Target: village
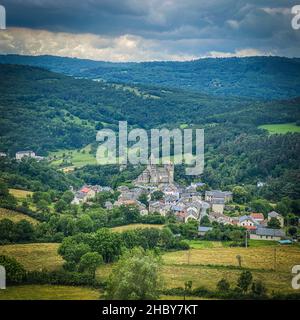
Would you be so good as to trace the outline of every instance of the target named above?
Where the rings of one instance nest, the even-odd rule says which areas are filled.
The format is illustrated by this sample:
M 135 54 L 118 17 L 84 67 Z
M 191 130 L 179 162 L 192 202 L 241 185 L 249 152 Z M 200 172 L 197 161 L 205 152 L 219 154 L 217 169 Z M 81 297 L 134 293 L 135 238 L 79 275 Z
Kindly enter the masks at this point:
M 198 221 L 198 237 L 202 237 L 214 227 L 200 224 L 206 217 L 210 223 L 216 222 L 220 224 L 243 227 L 248 235 L 250 239 L 263 240 L 279 241 L 284 245 L 292 242 L 286 235 L 284 228 L 284 217 L 275 211 L 269 211 L 266 218 L 263 213 L 253 212 L 237 216 L 227 215 L 226 212 L 230 210 L 233 199 L 233 195 L 232 191 L 211 190 L 199 191 L 199 189 L 205 189 L 205 183 L 199 182 L 191 183 L 188 187 L 178 185 L 174 180 L 174 165 L 170 163 L 163 165 L 152 164 L 150 159 L 149 163 L 145 170 L 133 181 L 133 187 L 123 186 L 119 186 L 115 191 L 119 193 L 117 200 L 113 204 L 110 200 L 105 203 L 105 208 L 111 211 L 114 207 L 127 206 L 135 206 L 139 211 L 142 216 L 150 214 L 159 214 L 162 216 L 173 215 L 178 222 L 186 223 L 191 220 Z M 87 203 L 95 197 L 97 193 L 106 192 L 115 192 L 110 186 L 88 185 L 84 185 L 78 190 L 70 189 L 74 194 L 74 198 L 70 204 L 77 205 Z M 26 157 L 39 161 L 46 159 L 37 155 L 32 151 L 18 151 L 14 157 L 19 161 Z M 270 227 L 270 221 L 278 225 L 275 228 Z M 0 157 L 7 157 L 6 153 L 1 152 Z M 146 199 L 147 205 L 140 200 L 142 198 Z
M 115 191 L 119 193 L 117 200 L 113 204 L 110 200 L 105 202 L 105 208 L 109 210 L 115 207 L 126 206 L 133 206 L 137 207 L 141 215 L 158 214 L 165 217 L 172 214 L 178 222 L 186 223 L 191 220 L 199 222 L 198 231 L 199 237 L 205 236 L 207 232 L 214 228 L 210 226 L 200 225 L 206 218 L 211 223 L 216 222 L 220 224 L 243 227 L 248 235 L 250 239 L 262 240 L 281 241 L 281 243 L 292 243 L 286 236 L 284 225 L 284 217 L 280 214 L 274 211 L 270 211 L 266 218 L 262 213 L 252 212 L 238 216 L 232 216 L 226 215 L 226 211 L 230 210 L 233 199 L 233 193 L 229 191 L 213 190 L 199 191 L 206 185 L 202 182 L 192 183 L 187 187 L 181 186 L 174 182 L 174 166 L 170 164 L 159 166 L 150 163 L 144 171 L 133 182 L 133 187 L 123 186 L 119 186 Z M 74 191 L 74 197 L 72 204 L 77 205 L 87 203 L 92 199 L 100 192 L 114 192 L 113 188 L 99 186 L 85 185 L 77 191 Z M 270 227 L 270 221 L 278 225 L 276 228 Z

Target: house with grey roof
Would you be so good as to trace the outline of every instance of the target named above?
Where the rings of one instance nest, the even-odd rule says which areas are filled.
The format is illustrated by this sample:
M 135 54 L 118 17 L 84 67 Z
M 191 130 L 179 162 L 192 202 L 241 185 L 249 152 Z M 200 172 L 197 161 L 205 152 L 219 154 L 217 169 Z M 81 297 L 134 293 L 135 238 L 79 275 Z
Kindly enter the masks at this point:
M 255 232 L 255 233 L 250 234 L 250 239 L 261 240 L 279 241 L 280 240 L 286 236 L 284 230 L 280 229 L 276 229 L 261 227 L 259 227 Z
M 212 191 L 206 191 L 205 194 L 205 201 L 212 202 L 213 200 L 217 200 L 221 199 L 225 201 L 223 202 L 226 203 L 232 201 L 233 197 L 233 196 L 232 192 L 228 191 L 214 190 L 210 190 Z

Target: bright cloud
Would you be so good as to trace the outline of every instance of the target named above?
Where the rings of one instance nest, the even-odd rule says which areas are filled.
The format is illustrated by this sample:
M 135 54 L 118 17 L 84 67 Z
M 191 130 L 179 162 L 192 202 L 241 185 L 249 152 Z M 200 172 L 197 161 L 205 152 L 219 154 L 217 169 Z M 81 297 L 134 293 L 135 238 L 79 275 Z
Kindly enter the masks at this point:
M 162 48 L 158 41 L 145 39 L 139 36 L 129 35 L 124 35 L 116 37 L 107 37 L 90 34 L 74 34 L 58 32 L 53 32 L 42 30 L 37 30 L 21 28 L 12 28 L 0 33 L 0 38 L 1 52 L 9 54 L 16 53 L 24 55 L 54 55 L 70 57 L 85 58 L 94 60 L 113 61 L 117 61 L 121 62 L 128 61 L 142 61 L 165 60 L 190 60 L 196 58 L 195 56 L 169 52 L 166 48 Z

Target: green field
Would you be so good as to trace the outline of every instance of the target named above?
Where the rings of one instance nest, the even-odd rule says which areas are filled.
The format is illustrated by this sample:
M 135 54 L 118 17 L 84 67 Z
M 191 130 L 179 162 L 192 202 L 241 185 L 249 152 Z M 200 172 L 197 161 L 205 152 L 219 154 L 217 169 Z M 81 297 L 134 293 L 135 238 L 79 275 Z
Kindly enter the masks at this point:
M 83 287 L 64 286 L 52 285 L 22 285 L 20 286 L 16 286 L 8 287 L 4 290 L 0 290 L 0 300 L 99 300 L 101 296 L 100 291 L 95 289 Z
M 66 166 L 66 168 L 72 169 L 76 167 L 78 168 L 87 165 L 91 165 L 96 164 L 96 157 L 92 154 L 89 153 L 91 149 L 91 145 L 87 145 L 87 146 L 81 149 L 75 150 L 58 150 L 60 151 L 50 153 L 50 157 L 55 159 L 50 163 L 54 166 L 58 167 L 62 165 L 63 163 L 63 157 L 69 161 L 67 162 L 72 164 Z
M 259 128 L 267 130 L 270 134 L 280 134 L 293 133 L 295 132 L 300 133 L 300 126 L 297 126 L 296 123 L 287 123 L 283 124 L 275 124 L 263 125 L 259 126 Z
M 2 208 L 0 208 L 0 220 L 3 219 L 8 219 L 16 223 L 22 220 L 25 220 L 29 222 L 34 225 L 38 224 L 39 223 L 37 220 L 26 215 L 15 211 Z

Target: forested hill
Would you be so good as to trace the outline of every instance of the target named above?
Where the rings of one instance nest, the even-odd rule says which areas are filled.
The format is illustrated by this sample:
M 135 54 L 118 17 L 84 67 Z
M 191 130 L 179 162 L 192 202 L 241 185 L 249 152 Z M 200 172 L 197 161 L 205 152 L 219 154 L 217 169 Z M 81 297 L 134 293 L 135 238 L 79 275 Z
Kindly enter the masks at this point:
M 300 120 L 299 98 L 283 101 L 262 102 L 251 99 L 210 96 L 180 89 L 168 89 L 138 85 L 125 85 L 91 81 L 87 79 L 77 79 L 35 67 L 16 65 L 0 65 L 0 151 L 13 155 L 16 151 L 30 149 L 43 156 L 48 152 L 60 149 L 77 149 L 95 141 L 96 130 L 106 127 L 118 130 L 118 120 L 128 120 L 130 127 L 143 127 L 147 129 L 161 127 L 205 127 L 205 169 L 202 179 L 213 188 L 226 188 L 231 185 L 240 184 L 248 184 L 255 185 L 257 181 L 266 181 L 268 185 L 264 192 L 267 197 L 271 199 L 287 196 L 295 199 L 299 198 L 299 162 L 300 134 L 268 135 L 266 131 L 258 128 L 260 124 L 295 122 Z M 177 171 L 177 181 L 187 179 Z M 11 172 L 4 172 L 5 177 L 11 177 Z
M 41 153 L 58 149 L 81 147 L 95 140 L 96 129 L 105 126 L 116 129 L 119 120 L 127 120 L 129 124 L 146 128 L 163 127 L 161 126 L 176 127 L 183 125 L 198 125 L 203 126 L 220 123 L 229 123 L 242 126 L 252 125 L 255 129 L 258 124 L 277 122 L 293 122 L 299 119 L 299 101 L 268 103 L 267 104 L 238 98 L 221 98 L 198 94 L 177 89 L 169 90 L 139 86 L 125 86 L 82 79 L 77 79 L 34 67 L 15 65 L 0 65 L 0 150 L 12 152 L 26 148 L 30 148 Z
M 22 64 L 43 67 L 53 71 L 75 76 L 121 83 L 151 85 L 169 88 L 178 88 L 214 95 L 248 97 L 263 99 L 286 99 L 300 96 L 300 59 L 294 59 L 279 57 L 217 58 L 210 58 L 184 62 L 156 62 L 134 63 L 113 63 L 80 59 L 49 56 L 37 56 L 1 55 L 0 63 Z

